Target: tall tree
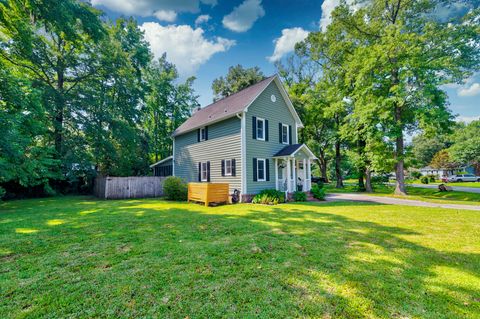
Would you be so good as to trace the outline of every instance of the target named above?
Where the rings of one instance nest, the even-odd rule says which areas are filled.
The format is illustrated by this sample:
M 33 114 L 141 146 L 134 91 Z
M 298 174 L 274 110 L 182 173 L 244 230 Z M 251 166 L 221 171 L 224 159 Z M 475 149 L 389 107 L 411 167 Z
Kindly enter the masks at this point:
M 451 160 L 459 163 L 463 165 L 472 164 L 475 168 L 476 174 L 480 174 L 480 120 L 476 120 L 456 130 L 453 135 L 453 145 L 448 149 Z
M 239 91 L 264 79 L 265 77 L 261 71 L 259 67 L 245 68 L 240 65 L 230 67 L 226 76 L 224 77 L 222 76 L 214 80 L 212 84 L 212 88 L 214 95 L 214 101 L 221 99 Z

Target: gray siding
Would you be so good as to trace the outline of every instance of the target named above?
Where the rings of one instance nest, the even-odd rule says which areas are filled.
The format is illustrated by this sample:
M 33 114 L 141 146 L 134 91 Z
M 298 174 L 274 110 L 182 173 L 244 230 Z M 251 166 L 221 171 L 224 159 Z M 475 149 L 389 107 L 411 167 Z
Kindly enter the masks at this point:
M 275 163 L 272 156 L 287 145 L 279 143 L 279 123 L 291 125 L 292 129 L 292 145 L 296 140 L 296 125 L 295 120 L 284 100 L 276 84 L 272 82 L 251 105 L 248 110 L 246 120 L 246 151 L 247 161 L 246 159 L 247 172 L 246 176 L 247 180 L 247 194 L 255 194 L 264 189 L 275 189 L 275 172 L 274 167 Z M 253 158 L 262 158 L 269 159 L 270 163 L 269 167 L 270 181 L 260 182 L 253 182 Z M 260 141 L 252 138 L 252 116 L 263 118 L 269 121 L 269 141 Z M 270 100 L 273 93 L 276 97 L 276 103 Z
M 240 136 L 241 122 L 239 118 L 235 117 L 208 126 L 208 141 L 197 142 L 197 130 L 175 137 L 174 172 L 175 175 L 184 179 L 188 182 L 198 182 L 198 163 L 203 162 L 210 161 L 210 170 L 211 182 L 224 183 L 230 183 L 230 193 L 235 189 L 241 190 L 241 173 L 242 169 L 241 152 L 241 140 Z M 229 176 L 221 177 L 221 161 L 224 159 L 235 159 L 236 163 L 236 177 Z

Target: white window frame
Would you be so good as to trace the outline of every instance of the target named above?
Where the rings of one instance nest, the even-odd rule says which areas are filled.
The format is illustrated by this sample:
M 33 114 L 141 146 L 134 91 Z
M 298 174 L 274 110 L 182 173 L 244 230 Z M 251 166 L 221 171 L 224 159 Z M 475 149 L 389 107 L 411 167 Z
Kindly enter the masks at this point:
M 256 139 L 261 141 L 265 141 L 265 119 L 263 118 L 257 118 L 256 121 Z M 262 122 L 262 133 L 263 135 L 260 139 L 258 132 L 259 125 L 257 124 L 260 122 Z
M 232 161 L 231 159 L 227 159 L 225 160 L 224 161 L 224 171 L 225 169 L 224 174 L 226 176 L 232 176 L 233 167 L 232 166 Z M 228 169 L 229 167 L 230 171 L 228 171 Z
M 258 158 L 257 161 L 257 181 L 262 182 L 266 181 L 266 160 L 262 158 Z M 260 168 L 259 162 L 263 162 L 263 177 L 261 180 L 259 173 L 259 166 Z
M 207 182 L 208 180 L 208 166 L 207 162 L 201 162 L 201 181 L 203 182 Z
M 200 141 L 205 141 L 206 139 L 206 127 L 202 127 L 201 129 L 200 127 L 200 132 L 199 137 L 200 135 Z
M 282 144 L 289 144 L 290 140 L 289 142 L 289 135 L 290 137 L 289 130 L 289 125 L 285 124 L 282 123 Z M 286 141 L 284 141 L 283 136 L 283 131 L 285 127 L 286 129 Z

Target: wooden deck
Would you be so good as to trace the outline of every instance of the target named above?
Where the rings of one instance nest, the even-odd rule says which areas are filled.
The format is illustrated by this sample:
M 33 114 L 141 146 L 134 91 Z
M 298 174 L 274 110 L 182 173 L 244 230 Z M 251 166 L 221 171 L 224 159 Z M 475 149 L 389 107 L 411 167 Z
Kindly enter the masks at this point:
M 188 183 L 188 202 L 192 201 L 199 202 L 203 202 L 207 207 L 211 203 L 229 203 L 229 184 L 225 183 Z

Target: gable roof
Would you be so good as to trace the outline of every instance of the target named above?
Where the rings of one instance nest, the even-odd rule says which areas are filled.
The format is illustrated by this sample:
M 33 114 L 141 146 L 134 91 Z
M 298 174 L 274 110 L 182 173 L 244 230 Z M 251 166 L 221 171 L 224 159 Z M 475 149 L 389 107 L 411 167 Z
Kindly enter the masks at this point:
M 276 74 L 263 80 L 240 91 L 217 101 L 197 111 L 173 132 L 172 136 L 174 137 L 204 126 L 230 118 L 240 113 L 248 110 L 248 108 L 265 89 L 274 81 L 277 85 L 286 103 L 299 126 L 303 126 L 286 92 Z
M 315 159 L 317 159 L 317 158 L 309 148 L 304 144 L 291 144 L 293 145 L 288 145 L 276 153 L 273 157 L 291 157 L 295 155 L 298 151 L 302 149 L 311 157 Z

